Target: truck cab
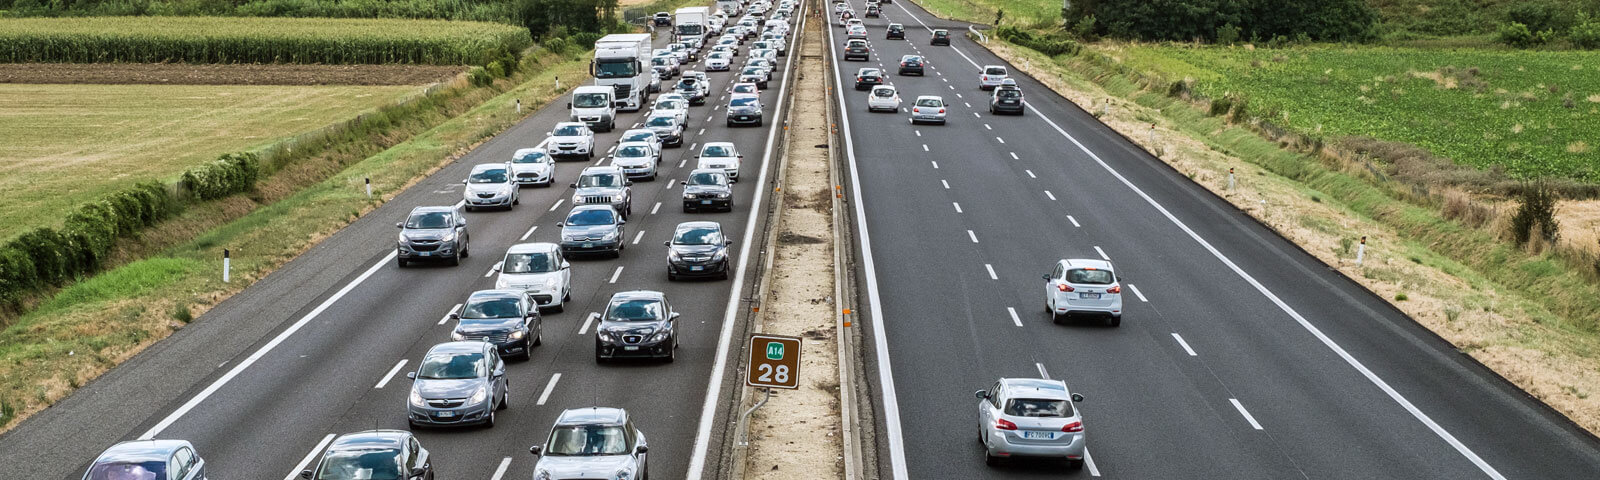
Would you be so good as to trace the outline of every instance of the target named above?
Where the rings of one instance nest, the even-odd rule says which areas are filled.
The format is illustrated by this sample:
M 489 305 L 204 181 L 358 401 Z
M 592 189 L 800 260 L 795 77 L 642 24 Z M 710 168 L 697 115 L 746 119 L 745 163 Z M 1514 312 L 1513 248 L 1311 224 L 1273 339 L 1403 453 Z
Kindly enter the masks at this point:
M 594 57 L 589 68 L 597 86 L 612 88 L 612 103 L 617 110 L 636 111 L 648 104 L 648 90 L 651 80 L 649 65 L 651 52 L 651 34 L 611 34 L 596 40 Z M 580 120 L 574 115 L 574 121 Z
M 600 85 L 579 87 L 573 91 L 571 102 L 567 105 L 570 110 L 569 120 L 575 122 L 583 122 L 593 130 L 609 132 L 614 129 L 616 114 L 616 104 L 615 87 Z

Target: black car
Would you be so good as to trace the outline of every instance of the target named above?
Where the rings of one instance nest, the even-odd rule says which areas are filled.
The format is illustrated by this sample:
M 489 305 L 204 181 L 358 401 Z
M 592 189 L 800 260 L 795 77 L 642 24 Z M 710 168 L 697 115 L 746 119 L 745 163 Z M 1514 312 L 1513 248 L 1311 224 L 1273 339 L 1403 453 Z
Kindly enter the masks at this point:
M 881 9 L 877 6 L 870 5 L 866 7 L 864 16 L 868 18 L 874 18 L 881 17 Z
M 925 63 L 922 57 L 917 55 L 907 55 L 902 57 L 901 61 L 899 65 L 898 74 L 903 75 L 909 75 L 914 74 L 920 76 L 925 75 L 924 71 Z
M 672 15 L 668 12 L 657 12 L 653 18 L 653 24 L 656 26 L 672 26 Z
M 848 61 L 853 59 L 858 60 L 865 61 L 869 60 L 870 54 L 870 50 L 865 41 L 857 40 L 852 40 L 846 47 L 844 53 L 844 59 Z
M 989 109 L 992 114 L 1000 114 L 1005 113 L 1009 114 L 1024 115 L 1023 93 L 1019 88 L 1013 85 L 1003 85 L 995 89 L 991 98 Z
M 599 314 L 599 323 L 596 327 L 595 357 L 598 364 L 615 358 L 628 357 L 660 358 L 668 362 L 675 360 L 678 341 L 676 330 L 678 314 L 671 307 L 663 292 L 639 290 L 615 293 L 608 302 L 604 312 Z
M 905 40 L 905 29 L 903 25 L 898 23 L 892 23 L 888 25 L 885 39 L 898 39 Z
M 884 84 L 883 72 L 880 69 L 874 68 L 861 68 L 858 72 L 855 78 L 855 90 L 862 91 L 871 90 L 872 87 Z
M 341 435 L 331 442 L 314 469 L 303 470 L 300 474 L 301 478 L 319 480 L 355 480 L 379 478 L 413 480 L 434 480 L 434 474 L 429 451 L 423 448 L 411 432 L 399 430 L 371 430 Z
M 948 31 L 944 29 L 938 29 L 933 31 L 931 36 L 930 45 L 940 46 L 938 45 L 946 46 L 950 46 L 950 36 Z
M 719 169 L 698 169 L 691 172 L 684 182 L 683 193 L 683 208 L 686 213 L 696 212 L 702 209 L 713 209 L 729 211 L 733 211 L 733 204 L 731 183 L 725 173 Z
M 671 241 L 663 242 L 668 248 L 668 280 L 676 280 L 687 277 L 712 277 L 720 279 L 728 278 L 730 267 L 728 248 L 732 241 L 724 237 L 720 224 L 708 221 L 682 222 L 677 227 Z
M 451 313 L 449 318 L 458 322 L 451 334 L 453 341 L 481 341 L 494 344 L 502 355 L 513 356 L 526 360 L 531 358 L 531 348 L 542 343 L 542 320 L 536 304 L 532 302 L 523 290 L 508 289 L 504 290 L 482 290 L 471 294 L 459 313 Z

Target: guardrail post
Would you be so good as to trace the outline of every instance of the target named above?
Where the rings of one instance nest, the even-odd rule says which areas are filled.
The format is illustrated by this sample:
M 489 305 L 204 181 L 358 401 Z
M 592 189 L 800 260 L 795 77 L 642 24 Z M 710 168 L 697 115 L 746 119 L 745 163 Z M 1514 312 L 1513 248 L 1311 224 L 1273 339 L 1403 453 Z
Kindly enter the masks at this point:
M 372 189 L 370 180 L 370 176 L 364 179 L 366 196 L 370 198 L 372 195 Z
M 1362 265 L 1364 258 L 1364 251 L 1367 240 L 1367 236 L 1362 236 L 1358 248 L 1357 256 L 1356 261 L 1357 265 Z
M 223 268 L 222 279 L 224 283 L 230 283 L 230 271 L 231 267 L 230 262 L 230 252 L 228 249 L 224 249 L 223 256 Z

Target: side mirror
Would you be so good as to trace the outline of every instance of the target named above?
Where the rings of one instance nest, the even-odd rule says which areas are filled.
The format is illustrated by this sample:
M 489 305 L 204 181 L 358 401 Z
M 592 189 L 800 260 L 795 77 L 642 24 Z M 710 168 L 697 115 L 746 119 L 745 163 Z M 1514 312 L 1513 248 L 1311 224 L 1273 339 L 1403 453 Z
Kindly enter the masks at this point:
M 536 455 L 540 455 L 542 451 L 542 447 L 538 445 L 534 445 L 529 448 L 529 453 Z
M 629 186 L 633 185 L 633 181 L 631 180 L 625 180 L 624 183 L 625 186 Z
M 1081 394 L 1077 393 L 1073 393 L 1071 396 L 1072 401 L 1076 402 L 1080 402 L 1084 401 L 1085 397 Z
M 408 372 L 407 371 L 406 376 L 409 379 L 414 380 L 418 377 L 417 376 L 416 372 Z
M 666 246 L 670 246 L 670 241 L 663 241 L 663 245 Z
M 469 182 L 469 180 L 467 179 L 463 179 L 461 183 L 464 184 L 468 184 Z
M 426 468 L 422 467 L 416 467 L 410 470 L 410 476 L 413 478 L 422 478 L 426 476 L 427 472 Z
M 641 454 L 646 453 L 647 453 L 648 449 L 646 445 L 641 445 L 637 447 L 636 448 L 636 452 Z
M 463 227 L 467 225 L 467 221 L 465 217 L 461 217 L 457 219 L 457 226 L 459 226 Z
M 617 223 L 618 225 L 622 225 L 627 223 L 628 222 L 624 219 L 619 219 Z
M 563 260 L 561 264 L 561 268 L 564 269 L 569 269 L 570 267 L 570 263 L 564 260 Z
M 492 372 L 495 377 L 500 377 L 505 375 L 505 371 L 503 363 L 501 365 L 497 365 L 496 369 Z
M 553 136 L 553 133 L 551 132 L 547 132 L 545 135 L 548 137 Z
M 744 155 L 738 153 L 737 158 L 744 158 Z
M 302 470 L 299 475 L 301 478 L 310 479 L 312 478 L 313 474 L 312 470 L 306 469 L 308 470 Z
M 497 263 L 492 267 L 492 271 L 498 272 L 502 270 L 503 264 L 499 264 Z
M 404 228 L 403 223 L 404 222 L 396 222 L 395 226 L 398 228 Z
M 986 399 L 988 396 L 986 391 L 984 390 L 978 390 L 974 393 L 976 398 L 982 399 Z
M 453 312 L 448 315 L 448 319 L 455 320 L 459 320 L 460 318 L 460 314 L 455 312 Z
M 569 109 L 573 109 L 571 101 L 566 104 L 566 108 Z
M 680 317 L 680 313 L 676 312 L 672 312 L 670 315 L 671 320 L 672 319 L 676 319 Z
M 1042 279 L 1047 280 L 1047 281 L 1050 280 L 1050 275 L 1046 274 L 1047 275 L 1042 275 Z
M 730 239 L 725 239 L 724 241 L 724 245 L 727 246 L 734 244 L 732 243 L 734 242 Z
M 577 183 L 571 183 L 570 185 L 569 183 L 569 188 L 575 189 L 576 187 L 577 189 Z

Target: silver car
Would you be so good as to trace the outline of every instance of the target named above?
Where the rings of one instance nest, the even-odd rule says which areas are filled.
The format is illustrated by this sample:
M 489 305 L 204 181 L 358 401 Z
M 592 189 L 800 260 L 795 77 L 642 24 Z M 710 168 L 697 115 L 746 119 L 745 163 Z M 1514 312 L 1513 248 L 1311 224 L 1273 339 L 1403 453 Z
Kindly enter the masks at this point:
M 1113 327 L 1120 325 L 1123 305 L 1119 280 L 1110 262 L 1096 259 L 1062 259 L 1056 264 L 1052 273 L 1045 275 L 1046 310 L 1056 324 L 1070 315 L 1096 316 L 1106 318 Z
M 736 94 L 730 97 L 726 110 L 726 126 L 746 125 L 763 126 L 763 111 L 759 96 L 751 94 Z
M 621 168 L 627 178 L 639 178 L 653 181 L 657 177 L 659 156 L 649 143 L 641 142 L 625 142 L 619 144 L 614 152 L 610 155 L 612 159 L 612 165 Z
M 987 390 L 978 390 L 975 394 L 978 399 L 978 437 L 985 450 L 986 461 L 990 465 L 996 465 L 1003 459 L 1018 457 L 1032 457 L 1065 459 L 1071 468 L 1081 468 L 1084 462 L 1085 448 L 1084 424 L 1073 403 L 1084 400 L 1081 394 L 1070 393 L 1063 381 L 1029 378 L 1001 378 Z
M 425 355 L 416 371 L 407 373 L 407 377 L 413 380 L 408 402 L 408 422 L 413 431 L 423 426 L 481 425 L 493 428 L 495 421 L 495 412 L 507 408 L 508 391 L 504 364 L 493 345 L 482 341 L 458 341 L 436 345 Z
M 616 166 L 592 166 L 584 169 L 577 181 L 570 186 L 575 189 L 571 201 L 574 206 L 593 205 L 608 205 L 613 207 L 626 218 L 631 212 L 631 189 L 632 181 L 627 179 L 623 169 Z
M 498 275 L 495 285 L 495 289 L 515 289 L 524 291 L 529 299 L 540 308 L 560 312 L 564 310 L 564 304 L 570 300 L 571 284 L 571 267 L 561 253 L 558 245 L 551 243 L 522 243 L 509 248 L 502 262 L 494 268 Z
M 667 113 L 652 113 L 644 122 L 645 127 L 653 131 L 666 147 L 681 147 L 683 143 L 683 136 L 685 129 L 684 123 L 675 114 Z
M 181 440 L 135 440 L 118 443 L 109 448 L 96 458 L 82 478 L 88 480 L 154 479 L 167 480 L 205 480 L 205 461 L 198 455 L 190 442 Z
M 545 445 L 530 446 L 530 453 L 540 456 L 534 467 L 533 480 L 605 479 L 610 480 L 640 480 L 648 477 L 647 444 L 645 436 L 635 425 L 634 421 L 624 409 L 605 407 L 592 407 L 565 410 L 558 417 Z
M 492 343 L 501 355 L 513 355 L 524 360 L 531 360 L 531 349 L 542 344 L 542 320 L 537 306 L 522 289 L 477 290 L 463 303 L 459 313 L 451 313 L 448 318 L 457 322 L 451 333 L 451 339 L 458 341 L 482 341 Z
M 556 225 L 562 228 L 560 244 L 563 254 L 592 253 L 607 253 L 613 258 L 619 258 L 626 245 L 623 237 L 625 233 L 624 225 L 626 221 L 609 205 L 584 205 L 573 208 L 564 221 Z
M 926 123 L 946 124 L 947 106 L 941 96 L 925 95 L 917 97 L 911 111 L 911 124 Z
M 583 122 L 560 122 L 547 134 L 548 140 L 545 145 L 547 153 L 557 157 L 577 157 L 594 158 L 595 138 L 593 131 Z
M 469 256 L 469 236 L 466 217 L 452 206 L 415 207 L 405 220 L 396 224 L 401 230 L 397 240 L 397 265 L 404 268 L 411 261 L 436 259 L 448 261 L 452 265 L 459 265 L 460 260 Z
M 553 160 L 542 148 L 525 148 L 515 151 L 512 157 L 511 166 L 515 176 L 515 180 L 518 185 L 531 185 L 548 187 L 554 183 L 554 173 Z
M 650 144 L 652 148 L 656 153 L 658 162 L 660 160 L 660 156 L 663 148 L 663 144 L 660 138 L 656 136 L 654 131 L 646 128 L 638 128 L 624 131 L 619 139 L 619 143 L 624 142 L 644 142 Z
M 479 208 L 497 208 L 502 207 L 508 210 L 520 203 L 519 186 L 514 178 L 512 163 L 484 164 L 475 165 L 464 180 L 463 199 L 465 209 L 469 211 Z

